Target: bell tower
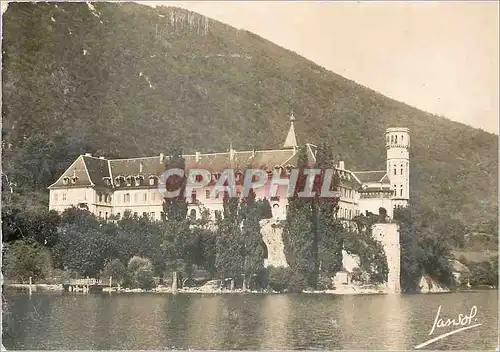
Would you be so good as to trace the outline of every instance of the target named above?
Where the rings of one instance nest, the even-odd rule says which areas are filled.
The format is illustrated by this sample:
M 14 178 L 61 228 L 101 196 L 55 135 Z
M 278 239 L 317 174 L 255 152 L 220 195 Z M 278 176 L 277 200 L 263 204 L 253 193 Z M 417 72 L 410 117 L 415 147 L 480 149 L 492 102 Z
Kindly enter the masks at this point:
M 410 132 L 408 128 L 397 127 L 395 128 L 386 128 L 387 167 L 387 175 L 391 184 L 392 194 L 392 203 L 393 207 L 401 206 L 406 207 L 409 202 L 409 166 Z

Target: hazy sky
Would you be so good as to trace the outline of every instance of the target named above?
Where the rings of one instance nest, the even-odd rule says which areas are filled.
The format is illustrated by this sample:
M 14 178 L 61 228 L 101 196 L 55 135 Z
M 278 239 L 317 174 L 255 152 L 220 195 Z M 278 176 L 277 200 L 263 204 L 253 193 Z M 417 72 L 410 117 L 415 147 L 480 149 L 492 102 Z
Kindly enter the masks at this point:
M 427 111 L 498 134 L 499 102 L 499 5 L 496 1 L 444 2 L 313 2 L 169 2 L 140 2 L 146 4 L 178 6 L 200 13 L 238 28 L 246 29 L 288 49 L 292 50 L 326 68 L 395 99 Z

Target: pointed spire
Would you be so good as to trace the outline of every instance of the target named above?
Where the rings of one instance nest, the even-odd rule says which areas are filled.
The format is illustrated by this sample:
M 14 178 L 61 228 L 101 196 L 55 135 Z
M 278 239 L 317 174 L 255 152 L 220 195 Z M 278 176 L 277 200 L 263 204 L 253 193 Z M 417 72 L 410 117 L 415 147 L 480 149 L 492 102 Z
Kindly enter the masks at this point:
M 294 150 L 297 146 L 297 142 L 294 128 L 294 124 L 295 118 L 292 109 L 290 117 L 290 128 L 285 141 L 283 148 L 294 148 Z

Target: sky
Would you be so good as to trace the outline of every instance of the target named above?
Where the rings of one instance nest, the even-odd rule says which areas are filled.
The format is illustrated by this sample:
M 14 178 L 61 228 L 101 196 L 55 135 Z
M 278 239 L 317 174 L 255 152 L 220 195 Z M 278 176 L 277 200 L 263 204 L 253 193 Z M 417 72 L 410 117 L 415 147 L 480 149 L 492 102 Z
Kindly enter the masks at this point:
M 499 126 L 499 5 L 497 1 L 443 2 L 293 2 L 277 1 L 231 2 L 227 1 L 183 2 L 176 1 L 160 2 L 136 1 L 151 6 L 163 5 L 182 7 L 202 14 L 235 27 L 251 31 L 283 47 L 293 51 L 332 71 L 390 97 L 429 112 L 497 134 Z

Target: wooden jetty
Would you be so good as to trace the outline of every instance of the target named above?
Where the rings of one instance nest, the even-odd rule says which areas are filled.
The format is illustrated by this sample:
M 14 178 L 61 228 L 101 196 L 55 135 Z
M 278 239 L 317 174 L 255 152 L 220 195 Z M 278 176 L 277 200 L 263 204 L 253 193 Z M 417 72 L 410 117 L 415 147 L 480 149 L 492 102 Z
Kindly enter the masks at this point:
M 87 278 L 85 279 L 78 279 L 70 280 L 62 284 L 65 292 L 73 292 L 94 293 L 103 292 L 103 288 L 106 286 L 101 279 Z

